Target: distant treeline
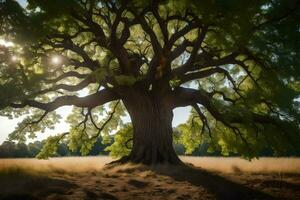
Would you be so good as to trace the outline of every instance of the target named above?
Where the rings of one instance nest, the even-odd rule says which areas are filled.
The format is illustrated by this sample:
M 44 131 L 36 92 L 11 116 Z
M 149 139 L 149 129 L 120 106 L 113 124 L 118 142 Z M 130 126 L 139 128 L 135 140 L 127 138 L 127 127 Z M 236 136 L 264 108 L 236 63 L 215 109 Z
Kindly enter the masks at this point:
M 0 146 L 0 158 L 32 158 L 36 156 L 40 151 L 45 141 L 37 141 L 27 144 L 21 143 L 17 143 L 10 141 L 4 141 Z M 99 138 L 92 149 L 88 155 L 90 156 L 103 155 L 107 155 L 110 153 L 104 150 L 108 146 L 111 144 L 105 144 L 107 145 L 102 144 L 102 140 L 103 139 Z M 190 155 L 195 156 L 222 156 L 220 152 L 216 152 L 212 153 L 207 152 L 208 146 L 207 144 L 203 144 Z M 79 151 L 75 152 L 71 152 L 68 148 L 67 144 L 61 143 L 58 148 L 57 155 L 55 155 L 59 157 L 68 156 L 81 156 Z M 176 144 L 174 147 L 178 155 L 185 155 L 185 150 L 183 146 L 184 145 Z M 261 156 L 273 156 L 273 152 L 267 149 L 259 154 Z M 285 156 L 300 156 L 300 155 L 296 154 L 292 152 L 288 152 Z M 229 156 L 240 156 L 237 154 L 232 154 Z
M 31 158 L 36 156 L 40 151 L 45 141 L 37 141 L 27 144 L 21 143 L 17 143 L 10 141 L 4 141 L 0 147 L 0 158 Z M 60 143 L 58 147 L 57 155 L 55 155 L 59 157 L 64 156 L 81 156 L 80 152 L 79 151 L 75 152 L 71 152 L 68 147 L 66 143 Z M 93 148 L 88 155 L 92 156 L 93 155 L 108 155 L 109 152 L 104 151 L 104 149 L 109 145 L 103 145 L 100 138 L 96 143 Z
M 4 141 L 0 147 L 0 158 L 33 158 L 39 153 L 45 142 L 46 141 L 37 141 L 30 143 L 27 144 L 23 143 L 17 143 L 10 141 Z M 93 148 L 88 155 L 90 156 L 97 155 L 107 155 L 110 153 L 104 150 L 107 146 L 110 146 L 110 144 L 104 145 L 101 138 L 99 138 Z M 66 143 L 60 143 L 58 147 L 57 155 L 55 155 L 59 157 L 68 156 L 81 156 L 80 152 L 79 151 L 75 152 L 70 151 Z M 202 144 L 202 147 L 197 149 L 192 155 L 197 156 L 221 156 L 221 154 L 219 153 L 207 153 L 207 149 L 205 145 L 203 146 Z M 185 154 L 185 150 L 183 146 L 184 145 L 176 144 L 174 147 L 178 155 L 183 155 Z

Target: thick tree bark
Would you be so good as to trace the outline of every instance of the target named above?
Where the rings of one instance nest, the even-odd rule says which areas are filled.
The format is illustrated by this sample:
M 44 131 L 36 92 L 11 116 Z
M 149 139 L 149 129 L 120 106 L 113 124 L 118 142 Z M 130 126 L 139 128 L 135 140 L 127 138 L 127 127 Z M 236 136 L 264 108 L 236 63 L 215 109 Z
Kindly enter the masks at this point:
M 180 164 L 182 163 L 176 154 L 173 147 L 172 128 L 172 121 L 173 117 L 172 108 L 167 100 L 162 99 L 157 97 L 156 95 L 142 94 L 135 93 L 128 96 L 124 101 L 124 103 L 130 115 L 133 126 L 134 131 L 133 140 L 133 147 L 131 152 L 129 156 L 122 159 L 124 162 L 128 161 L 136 163 L 141 163 L 149 165 L 154 164 L 162 163 L 163 164 Z

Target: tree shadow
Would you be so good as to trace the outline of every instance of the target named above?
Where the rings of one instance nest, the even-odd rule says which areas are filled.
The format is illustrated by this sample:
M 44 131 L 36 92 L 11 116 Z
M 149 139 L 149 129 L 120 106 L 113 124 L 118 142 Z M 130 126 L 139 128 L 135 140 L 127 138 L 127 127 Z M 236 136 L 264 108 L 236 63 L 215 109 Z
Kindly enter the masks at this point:
M 300 184 L 291 183 L 281 180 L 266 180 L 261 183 L 262 188 L 263 187 L 268 188 L 275 188 L 284 189 L 284 188 L 296 191 L 300 191 Z
M 22 172 L 22 173 L 13 174 L 13 173 L 4 174 L 0 174 L 0 200 L 35 200 L 44 199 L 48 196 L 52 194 L 60 194 L 65 195 L 71 190 L 79 187 L 75 184 L 69 182 L 69 181 L 57 178 L 52 178 L 42 175 L 35 175 L 27 174 Z
M 104 192 L 99 193 L 101 194 L 97 194 L 93 191 L 88 190 L 84 190 L 87 196 L 88 197 L 84 200 L 118 200 L 118 198 L 117 198 L 111 194 Z
M 151 170 L 159 174 L 168 176 L 172 178 L 177 181 L 186 181 L 196 186 L 206 188 L 210 192 L 215 195 L 217 199 L 228 200 L 232 200 L 237 199 L 242 200 L 259 199 L 261 200 L 276 199 L 276 198 L 270 195 L 265 193 L 245 186 L 234 182 L 211 172 L 206 171 L 202 169 L 190 166 L 171 167 L 159 166 L 160 167 L 151 167 Z

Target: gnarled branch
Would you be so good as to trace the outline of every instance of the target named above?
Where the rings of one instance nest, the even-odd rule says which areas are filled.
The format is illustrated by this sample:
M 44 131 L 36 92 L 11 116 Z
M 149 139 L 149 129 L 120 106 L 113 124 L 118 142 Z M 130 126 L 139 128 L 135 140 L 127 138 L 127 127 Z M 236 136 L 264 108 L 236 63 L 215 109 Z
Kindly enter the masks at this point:
M 104 89 L 92 94 L 85 97 L 69 96 L 64 96 L 56 98 L 54 101 L 47 103 L 43 103 L 33 100 L 25 100 L 21 103 L 12 103 L 8 106 L 15 108 L 24 108 L 25 106 L 29 106 L 41 109 L 50 112 L 55 110 L 60 107 L 68 105 L 73 105 L 79 107 L 83 107 L 92 108 L 106 103 L 111 101 L 116 100 L 119 98 L 115 93 L 110 90 L 106 89 Z

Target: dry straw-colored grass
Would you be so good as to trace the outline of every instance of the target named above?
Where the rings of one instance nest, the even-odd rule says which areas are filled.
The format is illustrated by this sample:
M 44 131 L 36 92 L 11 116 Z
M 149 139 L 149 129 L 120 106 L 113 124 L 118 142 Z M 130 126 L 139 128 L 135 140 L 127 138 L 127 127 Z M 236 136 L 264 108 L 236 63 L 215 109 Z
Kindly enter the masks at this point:
M 265 158 L 255 159 L 250 162 L 246 160 L 239 158 L 210 157 L 203 157 L 181 156 L 181 159 L 185 162 L 190 163 L 197 167 L 200 167 L 207 170 L 211 171 L 215 171 L 225 173 L 234 173 L 239 172 L 258 173 L 300 173 L 300 158 Z M 27 159 L 0 159 L 0 171 L 5 171 L 14 170 L 17 168 L 26 169 L 27 171 L 48 172 L 62 172 L 60 173 L 69 172 L 87 172 L 98 171 L 102 169 L 104 165 L 112 161 L 111 157 L 101 156 L 96 157 L 76 157 L 54 158 L 50 158 L 49 160 Z
M 42 172 L 40 173 L 47 172 L 45 173 L 51 172 L 66 173 L 71 172 L 69 173 L 83 172 L 98 171 L 102 169 L 105 164 L 110 162 L 113 160 L 109 157 L 103 156 L 99 156 L 97 157 L 75 157 L 55 158 L 51 158 L 47 160 L 40 160 L 32 158 L 16 159 L 0 159 L 0 172 L 6 172 L 10 173 L 10 171 L 15 171 L 18 169 L 23 169 L 28 172 Z
M 300 173 L 300 158 L 265 158 L 254 159 L 250 161 L 244 159 L 231 157 L 227 158 L 223 157 L 200 157 L 184 156 L 180 158 L 185 162 L 191 163 L 196 166 L 203 168 L 207 170 L 220 172 L 227 173 L 239 172 L 260 173 Z

